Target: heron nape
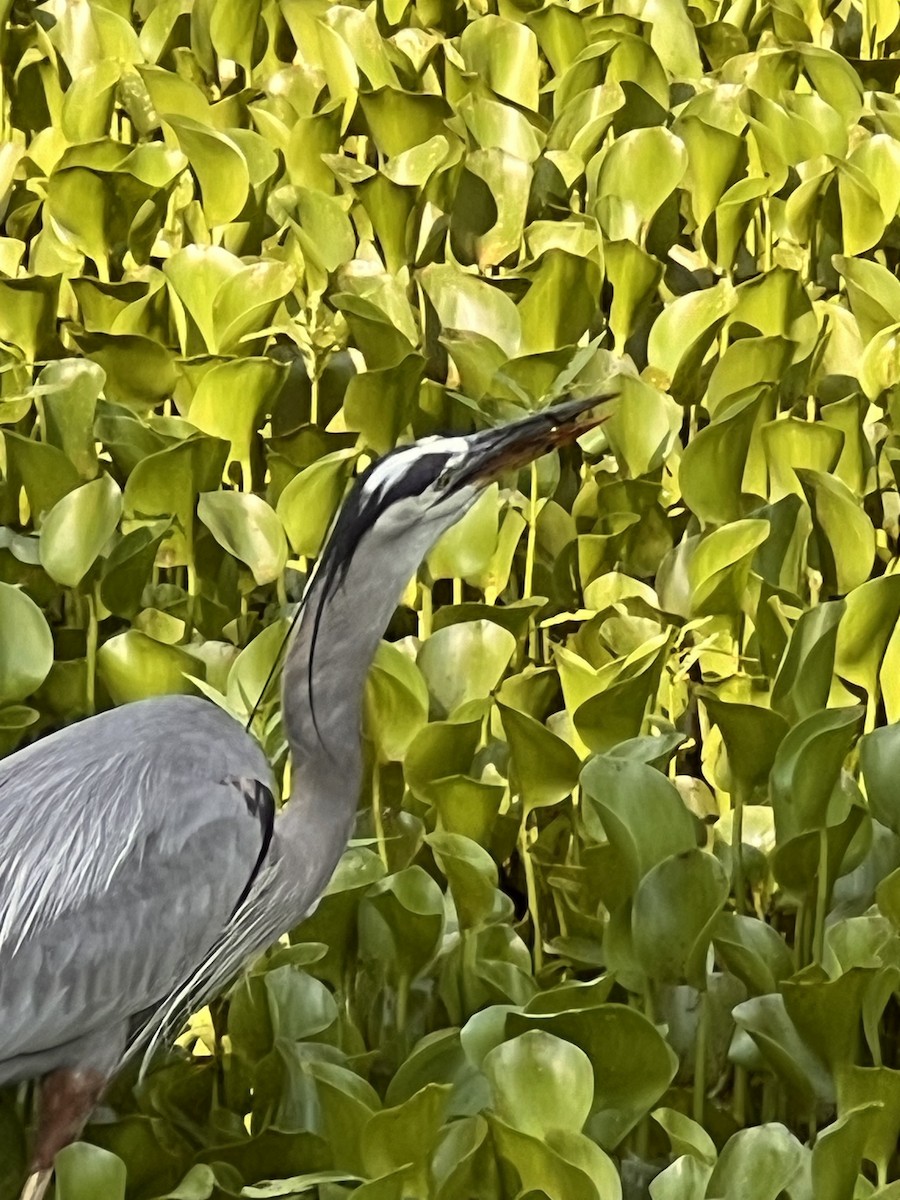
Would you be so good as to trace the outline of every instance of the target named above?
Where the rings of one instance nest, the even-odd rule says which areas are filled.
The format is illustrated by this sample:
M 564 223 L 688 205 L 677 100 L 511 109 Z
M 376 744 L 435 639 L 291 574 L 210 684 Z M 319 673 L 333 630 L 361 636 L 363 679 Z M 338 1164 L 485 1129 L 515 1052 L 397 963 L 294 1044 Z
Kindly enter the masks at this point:
M 38 1200 L 48 1188 L 57 1151 L 78 1137 L 108 1082 L 132 1053 L 148 1054 L 195 1009 L 215 996 L 246 964 L 303 919 L 320 897 L 347 843 L 356 815 L 362 770 L 361 713 L 367 670 L 402 591 L 439 535 L 462 517 L 488 482 L 583 434 L 603 419 L 594 410 L 612 392 L 582 400 L 570 400 L 500 427 L 458 436 L 433 436 L 394 450 L 363 472 L 347 495 L 301 602 L 286 652 L 282 680 L 283 723 L 293 762 L 291 798 L 276 817 L 272 768 L 257 741 L 231 715 L 204 698 L 183 695 L 154 697 L 106 711 L 54 733 L 0 761 L 0 1086 L 33 1078 L 41 1082 L 24 1200 Z

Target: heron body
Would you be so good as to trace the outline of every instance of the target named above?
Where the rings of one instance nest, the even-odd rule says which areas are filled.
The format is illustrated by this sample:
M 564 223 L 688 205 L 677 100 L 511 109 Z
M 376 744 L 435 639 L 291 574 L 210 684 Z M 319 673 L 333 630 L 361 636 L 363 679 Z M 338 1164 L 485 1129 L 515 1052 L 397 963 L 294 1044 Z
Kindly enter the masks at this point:
M 43 1194 L 57 1149 L 77 1135 L 103 1087 L 130 1054 L 165 1039 L 191 1010 L 211 998 L 250 960 L 302 919 L 322 893 L 352 832 L 362 768 L 360 717 L 367 670 L 402 590 L 437 537 L 466 511 L 488 481 L 591 428 L 597 398 L 558 406 L 498 429 L 461 437 L 429 438 L 388 455 L 358 480 L 342 507 L 301 606 L 299 619 L 288 646 L 282 682 L 283 721 L 294 764 L 292 797 L 276 816 L 272 769 L 255 739 L 230 715 L 203 698 L 171 695 L 132 703 L 68 727 L 0 761 L 0 1085 L 39 1076 L 44 1082 L 28 1197 Z

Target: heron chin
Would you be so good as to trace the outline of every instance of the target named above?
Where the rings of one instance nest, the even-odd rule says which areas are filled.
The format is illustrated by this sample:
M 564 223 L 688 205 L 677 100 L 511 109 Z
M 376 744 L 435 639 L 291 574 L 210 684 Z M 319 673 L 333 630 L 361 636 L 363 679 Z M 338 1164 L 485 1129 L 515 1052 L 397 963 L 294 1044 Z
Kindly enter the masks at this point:
M 273 771 L 258 743 L 232 716 L 200 696 L 160 696 L 107 711 L 46 737 L 0 761 L 0 1086 L 28 1079 L 41 1080 L 28 1177 L 22 1199 L 39 1200 L 49 1185 L 57 1151 L 78 1137 L 107 1084 L 128 1058 L 168 1042 L 189 1013 L 216 995 L 246 964 L 303 919 L 321 895 L 347 842 L 355 819 L 362 772 L 360 721 L 367 670 L 403 589 L 436 539 L 465 513 L 490 480 L 572 440 L 602 420 L 593 409 L 610 394 L 566 402 L 498 428 L 462 436 L 430 437 L 386 455 L 358 478 L 342 507 L 304 597 L 287 649 L 282 681 L 283 721 L 293 760 L 292 797 L 276 818 Z

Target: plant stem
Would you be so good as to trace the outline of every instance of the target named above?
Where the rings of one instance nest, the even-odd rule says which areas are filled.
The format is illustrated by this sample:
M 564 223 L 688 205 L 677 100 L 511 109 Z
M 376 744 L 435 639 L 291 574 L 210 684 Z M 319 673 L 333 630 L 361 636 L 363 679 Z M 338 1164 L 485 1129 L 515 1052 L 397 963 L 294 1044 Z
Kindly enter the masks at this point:
M 433 598 L 430 587 L 421 584 L 420 607 L 418 616 L 419 632 L 419 638 L 424 641 L 431 635 L 432 625 Z
M 372 805 L 373 819 L 376 835 L 379 855 L 384 865 L 386 870 L 390 870 L 387 851 L 381 804 L 380 767 L 376 764 L 373 770 L 372 781 Z
M 815 917 L 814 952 L 815 961 L 821 965 L 824 953 L 824 942 L 825 920 L 828 898 L 828 842 L 826 829 L 819 829 L 819 858 L 817 874 L 817 888 Z
M 526 548 L 525 571 L 522 598 L 526 599 L 531 597 L 533 590 L 536 543 L 536 529 L 538 497 L 538 478 L 536 461 L 532 461 L 530 468 L 530 499 Z M 537 635 L 533 615 L 529 623 L 529 657 L 534 661 L 537 656 L 538 646 Z
M 746 886 L 745 881 L 742 842 L 744 800 L 742 784 L 736 784 L 732 795 L 733 807 L 732 838 L 732 850 L 734 861 L 734 883 L 736 911 L 740 914 L 745 913 Z
M 523 817 L 519 835 L 519 848 L 525 874 L 528 907 L 533 929 L 533 957 L 534 973 L 537 977 L 543 966 L 543 954 L 539 907 L 534 866 L 528 843 L 528 812 Z
M 706 1072 L 709 1014 L 707 992 L 705 988 L 699 995 L 699 1009 L 695 1047 L 693 1094 L 693 1120 L 703 1125 L 706 1093 Z
M 86 642 L 86 708 L 88 715 L 93 715 L 96 711 L 96 667 L 98 643 L 98 622 L 96 593 L 92 591 L 86 596 L 87 604 L 88 618 Z

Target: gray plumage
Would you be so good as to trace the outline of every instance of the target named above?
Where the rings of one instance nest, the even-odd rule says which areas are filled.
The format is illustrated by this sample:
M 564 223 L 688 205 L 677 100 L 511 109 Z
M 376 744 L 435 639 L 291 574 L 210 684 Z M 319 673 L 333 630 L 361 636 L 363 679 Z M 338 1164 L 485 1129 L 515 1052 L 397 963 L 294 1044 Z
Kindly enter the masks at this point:
M 54 734 L 0 761 L 0 1084 L 67 1070 L 84 1091 L 79 1119 L 39 1135 L 32 1196 L 43 1194 L 56 1148 L 77 1133 L 95 1095 L 83 1081 L 110 1079 L 129 1053 L 152 1051 L 194 1007 L 214 996 L 246 962 L 299 922 L 322 893 L 352 830 L 361 774 L 360 716 L 367 669 L 400 594 L 434 540 L 466 511 L 483 487 L 505 467 L 520 465 L 597 423 L 585 417 L 597 398 L 567 404 L 484 434 L 424 440 L 385 457 L 358 480 L 344 504 L 304 600 L 286 655 L 282 688 L 284 726 L 294 762 L 292 797 L 276 817 L 272 771 L 258 743 L 229 715 L 205 699 L 179 696 L 151 699 L 107 712 Z

